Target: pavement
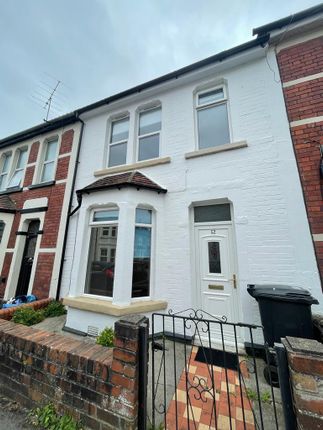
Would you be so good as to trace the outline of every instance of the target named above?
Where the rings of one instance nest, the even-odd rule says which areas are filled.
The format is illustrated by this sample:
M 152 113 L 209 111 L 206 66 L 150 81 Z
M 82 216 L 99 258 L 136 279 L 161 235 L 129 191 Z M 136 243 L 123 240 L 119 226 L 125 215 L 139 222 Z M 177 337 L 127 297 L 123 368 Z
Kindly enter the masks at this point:
M 27 422 L 27 417 L 28 411 L 20 406 L 21 405 L 8 399 L 4 397 L 0 393 L 0 430 L 34 430 L 36 429 Z

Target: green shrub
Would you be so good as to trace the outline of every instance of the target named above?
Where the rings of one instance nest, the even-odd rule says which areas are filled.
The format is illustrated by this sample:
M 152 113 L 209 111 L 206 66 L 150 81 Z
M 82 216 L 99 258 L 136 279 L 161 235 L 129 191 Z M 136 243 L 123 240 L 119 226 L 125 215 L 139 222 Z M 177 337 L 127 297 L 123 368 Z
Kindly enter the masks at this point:
M 82 428 L 80 423 L 76 421 L 69 415 L 65 414 L 61 416 L 56 411 L 54 405 L 51 403 L 41 408 L 37 408 L 32 410 L 29 414 L 29 419 L 32 425 L 39 428 L 50 430 L 81 430 Z
M 114 331 L 112 328 L 106 327 L 99 335 L 96 340 L 96 343 L 100 345 L 108 347 L 112 347 L 114 343 L 114 339 L 115 335 L 114 336 Z
M 49 303 L 49 304 L 43 311 L 45 318 L 50 317 L 55 317 L 60 316 L 66 314 L 66 310 L 63 304 L 59 301 L 53 301 Z
M 19 307 L 14 313 L 12 319 L 13 322 L 29 326 L 39 323 L 45 319 L 44 315 L 42 311 L 40 310 L 35 311 L 35 310 L 29 307 Z

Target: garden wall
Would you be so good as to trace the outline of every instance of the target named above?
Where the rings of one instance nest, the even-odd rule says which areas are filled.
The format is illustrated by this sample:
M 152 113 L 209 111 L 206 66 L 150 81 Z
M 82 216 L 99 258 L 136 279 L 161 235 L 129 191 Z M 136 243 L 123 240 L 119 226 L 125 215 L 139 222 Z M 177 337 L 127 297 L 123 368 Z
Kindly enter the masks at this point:
M 14 313 L 18 308 L 25 307 L 29 307 L 35 310 L 37 310 L 45 307 L 53 300 L 50 298 L 46 299 L 37 300 L 37 301 L 25 304 L 19 306 L 6 309 L 0 309 L 0 319 L 7 320 L 11 320 Z
M 125 429 L 132 430 L 137 428 L 138 409 L 139 339 L 139 326 L 145 319 L 137 315 L 126 320 L 118 321 L 115 325 L 115 348 L 109 348 L 44 331 L 27 327 L 0 319 L 0 385 L 2 393 L 29 408 L 42 404 L 53 402 L 60 412 L 69 414 L 93 430 Z
M 298 429 L 303 430 L 308 430 L 323 429 L 323 345 L 315 340 L 288 337 L 282 341 L 287 352 L 294 406 L 297 420 Z

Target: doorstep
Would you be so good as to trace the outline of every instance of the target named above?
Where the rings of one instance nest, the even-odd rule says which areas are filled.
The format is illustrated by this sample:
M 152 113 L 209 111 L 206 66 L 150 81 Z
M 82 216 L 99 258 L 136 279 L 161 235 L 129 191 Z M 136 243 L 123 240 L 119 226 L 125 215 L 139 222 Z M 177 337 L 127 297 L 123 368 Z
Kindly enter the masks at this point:
M 116 305 L 111 302 L 103 300 L 92 298 L 85 297 L 81 296 L 82 297 L 68 297 L 63 299 L 63 304 L 69 307 L 77 309 L 82 310 L 118 317 L 131 314 L 140 313 L 145 313 L 153 311 L 163 310 L 167 308 L 168 304 L 165 300 L 157 300 L 137 301 L 125 306 Z

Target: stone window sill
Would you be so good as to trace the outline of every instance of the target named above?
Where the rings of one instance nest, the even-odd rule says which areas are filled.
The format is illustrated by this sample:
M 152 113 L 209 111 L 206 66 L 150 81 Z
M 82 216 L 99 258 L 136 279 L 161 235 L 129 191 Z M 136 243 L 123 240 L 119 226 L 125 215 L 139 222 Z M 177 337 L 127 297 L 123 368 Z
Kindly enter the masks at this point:
M 23 188 L 21 187 L 14 187 L 10 188 L 7 188 L 7 189 L 0 192 L 0 195 L 4 195 L 11 194 L 19 192 L 22 192 L 23 190 Z
M 172 158 L 168 157 L 162 157 L 164 158 L 159 158 L 148 160 L 138 162 L 131 164 L 127 164 L 119 166 L 102 169 L 94 172 L 94 176 L 99 176 L 125 172 L 143 168 L 148 167 L 170 163 Z
M 158 300 L 136 301 L 126 306 L 122 306 L 116 305 L 109 301 L 86 297 L 80 296 L 82 297 L 68 297 L 63 299 L 63 304 L 72 308 L 103 314 L 119 317 L 130 314 L 151 312 L 152 311 L 163 310 L 167 308 L 168 303 L 162 300 Z
M 28 188 L 31 189 L 43 188 L 48 187 L 54 185 L 55 185 L 55 180 L 50 181 L 41 183 L 34 184 L 29 186 Z
M 198 150 L 191 152 L 185 154 L 185 158 L 188 159 L 195 158 L 212 154 L 214 154 L 231 150 L 243 148 L 248 146 L 247 142 L 245 141 L 240 141 L 238 142 L 225 144 L 214 147 Z

